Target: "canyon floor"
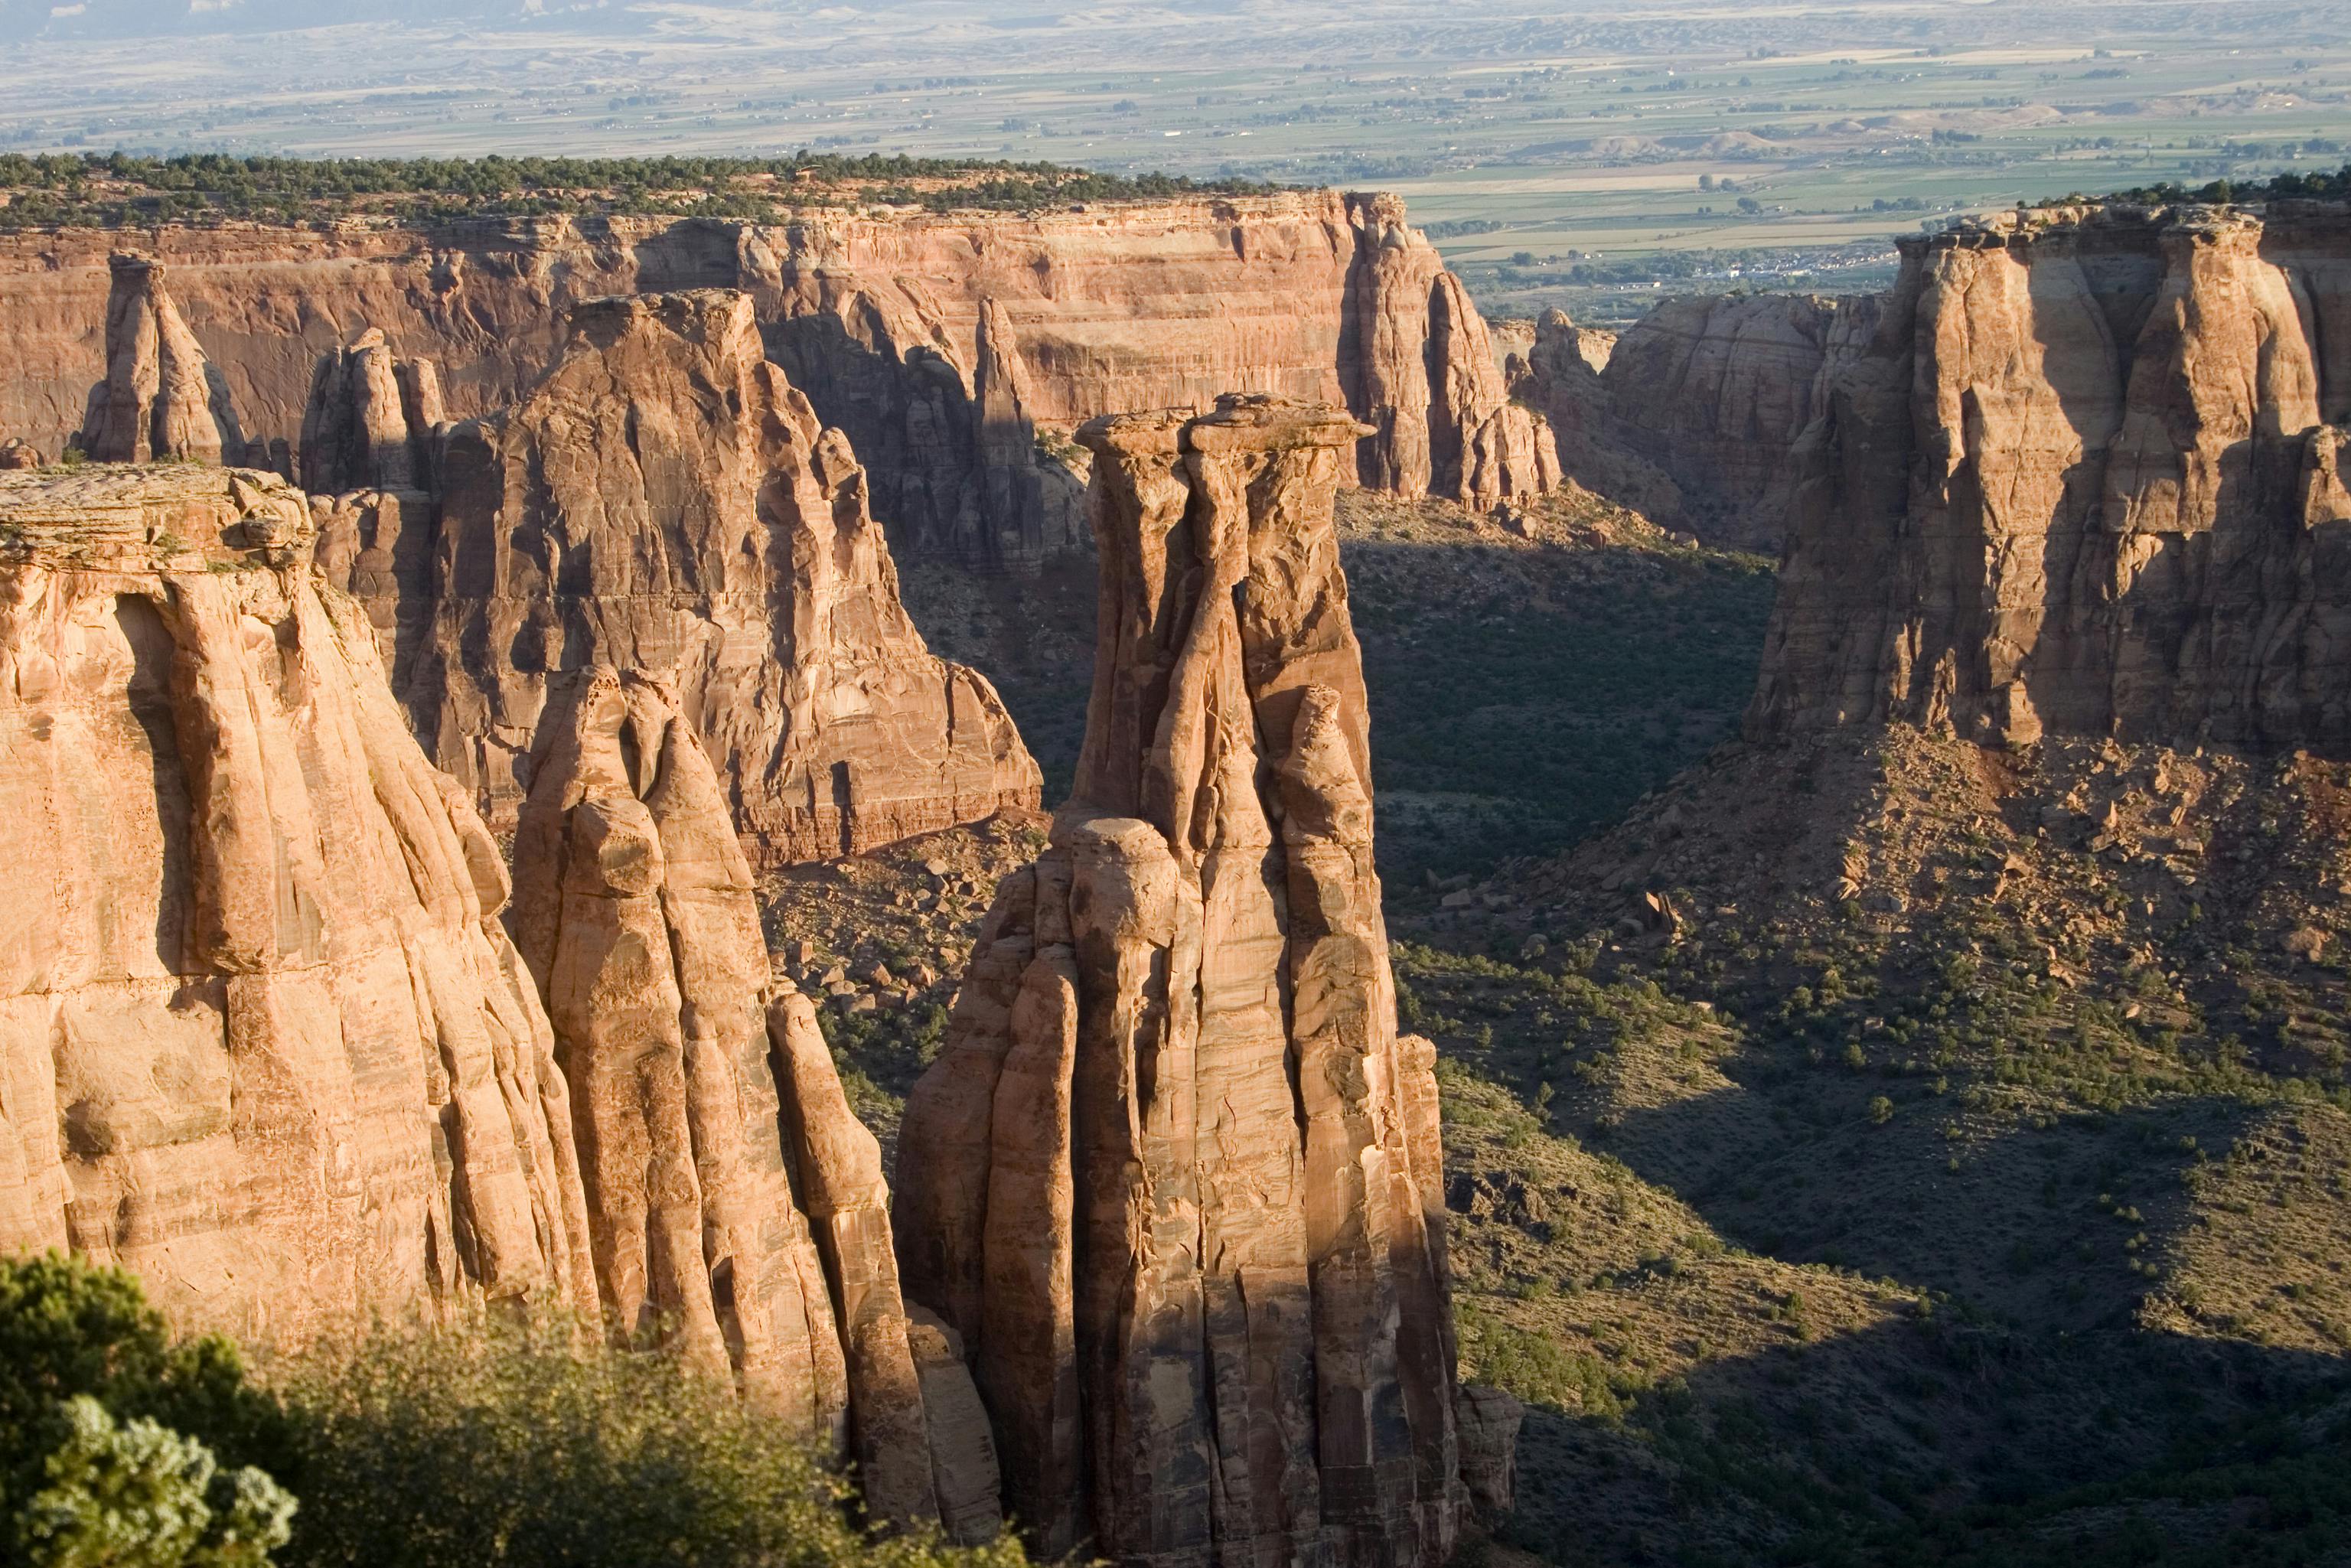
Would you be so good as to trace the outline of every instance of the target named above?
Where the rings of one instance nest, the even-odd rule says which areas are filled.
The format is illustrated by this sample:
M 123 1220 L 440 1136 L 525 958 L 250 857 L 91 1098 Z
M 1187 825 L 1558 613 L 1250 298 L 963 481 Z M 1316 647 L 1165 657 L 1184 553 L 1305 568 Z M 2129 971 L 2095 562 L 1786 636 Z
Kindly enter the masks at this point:
M 1405 1024 L 1439 1042 L 1464 1375 L 1503 1384 L 1530 1402 L 1517 1514 L 1493 1547 L 1565 1563 L 2348 1563 L 2351 1296 L 2345 1065 L 2351 907 L 2343 764 L 2064 743 L 2011 755 L 1917 732 L 1762 747 L 1736 739 L 1771 588 L 1759 560 L 1678 544 L 1631 514 L 1575 496 L 1494 524 L 1448 507 L 1345 497 L 1342 539 L 1374 694 L 1384 873 Z M 892 1142 L 902 1096 L 941 1042 L 951 990 L 997 877 L 1031 855 L 1049 823 L 1040 815 L 996 821 L 770 878 L 763 902 L 778 961 L 817 989 L 857 1108 Z M 1081 726 L 1092 596 L 1090 562 L 1074 557 L 1032 580 L 908 571 L 905 592 L 935 648 L 994 673 L 1060 796 Z

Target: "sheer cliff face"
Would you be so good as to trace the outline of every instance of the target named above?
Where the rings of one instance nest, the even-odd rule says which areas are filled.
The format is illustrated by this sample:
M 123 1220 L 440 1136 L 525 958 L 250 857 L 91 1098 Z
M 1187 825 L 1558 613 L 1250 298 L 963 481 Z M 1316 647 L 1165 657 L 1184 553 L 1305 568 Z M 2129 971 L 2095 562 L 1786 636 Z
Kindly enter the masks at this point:
M 67 1248 L 137 1270 L 163 1305 L 191 1322 L 293 1336 L 355 1312 L 414 1310 L 463 1290 L 586 1306 L 594 1297 L 568 1101 L 544 1014 L 496 918 L 507 894 L 500 854 L 461 791 L 426 765 L 384 683 L 371 632 L 342 599 L 316 591 L 305 558 L 310 522 L 302 497 L 265 475 L 178 465 L 0 476 L 0 792 L 9 802 L 0 841 L 18 879 L 0 908 L 0 1249 Z
M 426 764 L 383 678 L 373 629 L 347 598 L 315 585 L 306 499 L 270 475 L 175 464 L 0 476 L 0 846 L 21 873 L 0 909 L 0 1251 L 61 1248 L 135 1270 L 176 1322 L 293 1341 L 380 1312 L 398 1319 L 485 1297 L 598 1311 L 618 1336 L 660 1330 L 765 1411 L 854 1455 L 870 1511 L 982 1540 L 997 1528 L 994 1456 L 967 1371 L 900 1301 L 878 1145 L 851 1113 L 810 1005 L 768 975 L 749 875 L 715 770 L 668 686 L 593 670 L 555 720 L 517 845 L 517 946 L 499 921 L 509 894 L 499 850 L 457 784 Z
M 531 748 L 548 704 L 598 663 L 671 682 L 715 764 L 743 840 L 765 862 L 843 854 L 1036 801 L 1040 779 L 994 691 L 976 672 L 931 657 L 902 608 L 888 547 L 866 508 L 865 476 L 840 432 L 826 429 L 761 349 L 750 300 L 737 292 L 713 290 L 586 302 L 573 308 L 569 333 L 542 382 L 516 407 L 444 431 L 434 443 L 433 494 L 360 491 L 334 502 L 320 558 L 368 602 L 419 732 L 439 764 L 478 792 L 494 824 L 511 822 L 529 785 Z M 319 376 L 375 415 L 313 412 L 313 427 L 359 426 L 334 449 L 374 478 L 414 461 L 397 363 L 365 345 Z
M 1989 742 L 2027 743 L 2045 731 L 2147 739 L 2335 745 L 2351 738 L 2351 694 L 2340 674 L 2351 633 L 2351 509 L 2338 460 L 2351 392 L 2351 221 L 2340 208 L 2280 204 L 2262 218 L 2207 209 L 2061 211 L 1907 245 L 1905 272 L 1868 339 L 1826 377 L 1817 414 L 1796 455 L 1796 503 L 1782 589 L 1750 728 L 1760 734 L 1887 716 L 1940 725 Z
M 1790 452 L 1816 413 L 1824 372 L 1873 320 L 1877 301 L 1782 295 L 1695 297 L 1667 300 L 1620 335 L 1579 329 L 1561 311 L 1546 313 L 1526 361 L 1513 364 L 1512 391 L 1549 416 L 1563 472 L 1578 483 L 1670 528 L 1689 530 L 1713 545 L 1776 551 L 1783 542 L 1796 485 Z
M 1541 484 L 1547 435 L 1509 400 L 1475 345 L 1484 328 L 1394 199 L 1324 192 L 1102 207 L 1042 214 L 855 217 L 821 213 L 776 226 L 699 220 L 543 221 L 324 235 L 256 227 L 152 235 L 183 313 L 252 435 L 297 440 L 315 362 L 372 325 L 394 359 L 434 361 L 451 414 L 475 417 L 517 400 L 554 350 L 567 306 L 595 296 L 730 286 L 751 294 L 767 344 L 828 423 L 842 429 L 876 474 L 873 506 L 902 548 L 988 564 L 1018 564 L 1077 540 L 1083 528 L 1077 482 L 1033 440 L 1106 413 L 1173 406 L 1202 408 L 1225 391 L 1265 392 L 1346 404 L 1379 428 L 1359 460 L 1371 482 L 1487 504 Z M 108 234 L 0 237 L 0 308 L 19 336 L 17 369 L 0 381 L 0 428 L 53 452 L 79 423 L 89 388 L 102 378 Z
M 1008 1510 L 1054 1554 L 1080 1546 L 1123 1562 L 1441 1563 L 1453 1542 L 1460 1494 L 1432 1052 L 1398 1037 L 1373 854 L 1363 680 L 1332 523 L 1332 497 L 1363 426 L 1332 407 L 1228 397 L 1211 414 L 1126 416 L 1088 425 L 1102 600 L 1096 679 L 1076 789 L 1043 858 L 1005 882 L 981 934 L 944 1053 L 910 1098 L 901 1144 L 898 1235 L 907 1293 L 961 1331 L 996 1422 Z

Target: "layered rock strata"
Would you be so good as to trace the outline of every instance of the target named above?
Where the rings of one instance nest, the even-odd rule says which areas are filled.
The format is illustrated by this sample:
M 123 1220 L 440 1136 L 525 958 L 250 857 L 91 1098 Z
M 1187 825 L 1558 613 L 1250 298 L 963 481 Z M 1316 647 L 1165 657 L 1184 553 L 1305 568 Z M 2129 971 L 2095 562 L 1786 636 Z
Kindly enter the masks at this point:
M 439 764 L 476 791 L 494 825 L 512 821 L 529 785 L 531 748 L 544 710 L 597 663 L 672 682 L 719 774 L 738 832 L 761 862 L 846 854 L 1037 801 L 1040 777 L 994 690 L 977 672 L 930 656 L 900 601 L 891 551 L 867 507 L 865 470 L 762 351 L 751 300 L 737 291 L 705 290 L 589 301 L 572 308 L 569 334 L 538 386 L 509 410 L 440 430 L 426 458 L 432 495 L 380 487 L 340 496 L 328 509 L 320 560 L 370 606 L 418 732 Z M 417 443 L 430 382 L 365 339 L 349 358 L 322 364 L 310 429 L 334 434 L 332 476 L 383 482 L 417 474 Z
M 1086 206 L 1042 213 L 857 215 L 814 209 L 784 225 L 695 220 L 556 218 L 315 232 L 251 226 L 156 231 L 148 243 L 170 267 L 179 309 L 235 392 L 246 433 L 298 440 L 316 362 L 373 325 L 396 360 L 435 362 L 452 417 L 479 417 L 519 399 L 557 348 L 569 306 L 591 297 L 731 286 L 751 294 L 768 346 L 828 424 L 844 430 L 873 472 L 873 506 L 901 549 L 995 566 L 1019 565 L 1082 539 L 1073 476 L 1054 455 L 1076 423 L 1103 413 L 1174 405 L 1201 408 L 1230 388 L 1345 403 L 1381 428 L 1364 441 L 1364 471 L 1480 505 L 1541 482 L 1543 434 L 1512 409 L 1472 341 L 1482 329 L 1395 199 L 1324 191 Z M 110 234 L 71 231 L 0 238 L 0 314 L 11 322 L 16 359 L 0 383 L 0 427 L 55 451 L 80 420 L 84 392 L 108 371 L 103 340 Z
M 749 1398 L 799 1427 L 849 1447 L 870 1514 L 897 1522 L 942 1519 L 925 1395 L 935 1388 L 947 1419 L 937 1429 L 935 1468 L 951 1481 L 946 1521 L 967 1539 L 984 1539 L 998 1528 L 987 1436 L 957 1412 L 977 1401 L 963 1368 L 918 1367 L 899 1290 L 878 1144 L 851 1112 L 811 1006 L 785 982 L 771 983 L 749 865 L 733 832 L 723 784 L 672 687 L 646 676 L 591 669 L 545 726 L 535 783 L 517 836 L 516 936 L 552 1020 L 555 1057 L 569 1081 L 598 1291 L 608 1320 L 623 1332 L 673 1332 L 691 1358 L 737 1379 Z
M 1796 455 L 1796 504 L 1781 590 L 1749 727 L 1759 736 L 1892 717 L 1941 727 L 1991 744 L 2025 744 L 2046 733 L 2279 745 L 2338 745 L 2350 738 L 2351 510 L 2339 460 L 2351 410 L 2351 214 L 2339 205 L 2279 203 L 2263 216 L 2229 209 L 2093 207 L 2025 214 L 1903 245 L 1903 274 L 1863 343 L 1833 365 Z
M 1005 880 L 981 933 L 942 1056 L 911 1095 L 901 1139 L 898 1238 L 906 1292 L 961 1333 L 995 1422 L 1008 1508 L 1047 1553 L 1082 1548 L 1126 1563 L 1437 1563 L 1451 1550 L 1461 1506 L 1432 1057 L 1399 1039 L 1374 873 L 1363 679 L 1332 522 L 1332 497 L 1364 427 L 1337 409 L 1259 397 L 1226 397 L 1212 413 L 1125 416 L 1087 425 L 1102 595 L 1095 681 L 1075 790 L 1041 859 Z
M 1556 436 L 1560 465 L 1568 478 L 1669 528 L 1692 532 L 1712 545 L 1777 552 L 1785 538 L 1799 476 L 1792 453 L 1820 409 L 1827 370 L 1866 337 L 1878 308 L 1876 299 L 1764 294 L 1729 297 L 1697 296 L 1667 300 L 1619 335 L 1580 328 L 1560 310 L 1545 313 L 1525 361 L 1511 364 L 1509 382 L 1515 394 L 1544 413 Z
M 370 628 L 346 599 L 318 591 L 307 559 L 310 518 L 302 497 L 270 475 L 179 465 L 0 475 L 0 844 L 17 875 L 0 908 L 0 1249 L 65 1249 L 135 1270 L 177 1322 L 294 1338 L 357 1312 L 410 1312 L 467 1292 L 588 1307 L 594 1280 L 567 1091 L 545 1016 L 497 918 L 508 894 L 501 855 L 463 792 L 426 764 L 391 695 Z
M 102 462 L 136 463 L 168 457 L 213 464 L 246 461 L 246 443 L 225 379 L 209 362 L 165 286 L 165 267 L 152 258 L 131 253 L 113 253 L 108 258 L 110 284 L 104 316 L 105 374 L 89 391 L 81 430 L 74 442 L 89 456 Z

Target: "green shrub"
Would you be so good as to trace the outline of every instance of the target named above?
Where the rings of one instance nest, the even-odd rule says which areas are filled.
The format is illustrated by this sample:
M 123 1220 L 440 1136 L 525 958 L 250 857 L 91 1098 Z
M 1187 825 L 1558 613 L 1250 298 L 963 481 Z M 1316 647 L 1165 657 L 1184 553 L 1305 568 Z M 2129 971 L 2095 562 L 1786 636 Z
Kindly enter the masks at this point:
M 250 1458 L 282 1452 L 284 1431 L 272 1400 L 247 1384 L 235 1349 L 215 1336 L 174 1340 L 133 1279 L 120 1271 L 51 1254 L 0 1260 L 0 1560 L 55 1568 L 256 1568 L 283 1540 L 292 1500 Z
M 287 1541 L 296 1500 L 260 1469 L 247 1466 L 225 1478 L 207 1447 L 141 1416 L 120 1424 L 92 1396 L 77 1394 L 62 1406 L 67 1437 L 43 1464 L 45 1485 L 27 1499 L 13 1522 L 16 1545 L 31 1568 L 266 1568 L 271 1552 Z
M 877 1541 L 842 1511 L 850 1488 L 779 1421 L 747 1408 L 727 1386 L 699 1377 L 669 1355 L 601 1349 L 592 1330 L 559 1322 L 518 1322 L 489 1315 L 434 1333 L 380 1332 L 286 1368 L 279 1387 L 304 1450 L 298 1485 L 305 1499 L 288 1563 L 352 1568 L 828 1568 L 843 1563 L 876 1568 L 1009 1568 L 1025 1561 L 1015 1544 L 957 1551 L 922 1534 Z
M 441 1330 L 378 1327 L 270 1364 L 266 1383 L 248 1382 L 233 1347 L 214 1336 L 174 1340 L 131 1276 L 55 1255 L 0 1261 L 0 1564 L 30 1568 L 1016 1568 L 1026 1560 L 1016 1544 L 954 1550 L 925 1531 L 877 1540 L 851 1518 L 852 1479 L 822 1460 L 789 1425 L 746 1406 L 728 1385 L 693 1374 L 670 1354 L 608 1348 L 594 1324 L 482 1312 Z

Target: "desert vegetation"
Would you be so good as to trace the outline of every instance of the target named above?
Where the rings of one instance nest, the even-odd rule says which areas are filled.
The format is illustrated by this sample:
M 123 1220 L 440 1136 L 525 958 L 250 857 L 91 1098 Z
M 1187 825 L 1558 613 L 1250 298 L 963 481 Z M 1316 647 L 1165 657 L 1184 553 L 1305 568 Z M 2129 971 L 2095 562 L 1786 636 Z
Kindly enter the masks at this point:
M 362 214 L 415 221 L 567 214 L 782 219 L 799 208 L 892 204 L 935 210 L 1023 210 L 1050 204 L 1164 198 L 1191 193 L 1230 193 L 1263 188 L 1249 182 L 1152 173 L 1128 176 L 1036 162 L 810 153 L 769 160 L 732 157 L 595 158 L 488 155 L 478 158 L 365 158 L 325 160 L 206 154 L 148 157 L 117 153 L 0 155 L 0 229 L 68 225 L 109 227 L 237 220 L 295 224 L 332 222 Z
M 127 1274 L 54 1256 L 0 1260 L 0 1513 L 9 1561 L 36 1568 L 486 1568 L 626 1563 L 807 1568 L 1010 1568 L 1023 1560 L 1017 1546 L 946 1549 L 922 1533 L 874 1537 L 856 1523 L 852 1479 L 654 1345 L 610 1346 L 587 1324 L 475 1307 L 442 1326 L 377 1324 L 298 1352 L 266 1354 L 253 1366 L 219 1337 L 175 1334 Z

